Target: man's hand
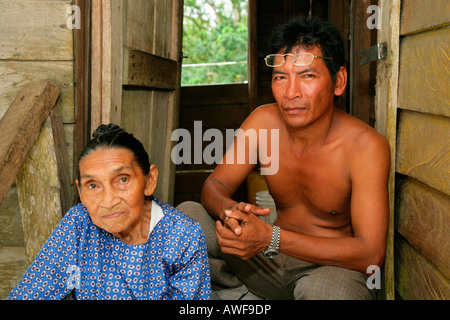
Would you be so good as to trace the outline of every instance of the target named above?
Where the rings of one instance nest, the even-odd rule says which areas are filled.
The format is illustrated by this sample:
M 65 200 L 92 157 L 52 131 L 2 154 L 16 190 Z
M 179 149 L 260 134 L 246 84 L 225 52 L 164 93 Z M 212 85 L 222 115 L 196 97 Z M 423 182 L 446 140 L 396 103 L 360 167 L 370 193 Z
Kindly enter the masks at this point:
M 218 220 L 216 224 L 216 233 L 219 245 L 221 246 L 222 252 L 235 255 L 245 260 L 250 258 L 266 249 L 270 243 L 272 235 L 272 227 L 260 219 L 258 216 L 270 214 L 270 209 L 266 208 L 262 208 L 246 203 L 239 203 L 230 210 L 225 210 L 225 215 L 224 224 Z
M 224 210 L 226 217 L 224 220 L 224 226 L 226 226 L 231 230 L 237 235 L 240 235 L 242 231 L 241 225 L 243 220 L 242 221 L 242 217 L 245 217 L 245 214 L 253 214 L 257 216 L 263 216 L 268 215 L 271 211 L 271 209 L 258 207 L 254 205 L 244 202 L 240 202 L 233 206 L 232 208 Z M 244 212 L 244 215 L 240 214 Z

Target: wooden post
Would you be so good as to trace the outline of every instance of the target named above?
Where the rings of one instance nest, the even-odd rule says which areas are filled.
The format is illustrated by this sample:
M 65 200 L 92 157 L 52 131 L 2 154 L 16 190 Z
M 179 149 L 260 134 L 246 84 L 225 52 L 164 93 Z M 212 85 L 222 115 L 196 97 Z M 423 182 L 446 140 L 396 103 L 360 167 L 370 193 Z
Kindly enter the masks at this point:
M 375 104 L 375 111 L 376 115 L 375 128 L 387 138 L 389 142 L 391 150 L 391 162 L 389 186 L 390 215 L 386 255 L 384 265 L 384 298 L 390 300 L 395 299 L 394 280 L 394 203 L 395 181 L 395 167 L 397 120 L 397 104 L 399 53 L 400 31 L 400 14 L 401 0 L 384 1 L 379 1 L 381 16 L 381 28 L 378 33 L 378 43 L 386 42 L 388 46 L 388 55 L 387 59 L 379 61 L 377 67 L 377 78 Z
M 64 213 L 70 209 L 71 201 L 69 194 L 70 182 L 68 170 L 68 163 L 64 140 L 64 133 L 61 118 L 55 108 L 47 119 L 17 176 L 16 182 L 24 236 L 24 240 L 28 265 L 33 261 L 41 248 L 61 219 Z

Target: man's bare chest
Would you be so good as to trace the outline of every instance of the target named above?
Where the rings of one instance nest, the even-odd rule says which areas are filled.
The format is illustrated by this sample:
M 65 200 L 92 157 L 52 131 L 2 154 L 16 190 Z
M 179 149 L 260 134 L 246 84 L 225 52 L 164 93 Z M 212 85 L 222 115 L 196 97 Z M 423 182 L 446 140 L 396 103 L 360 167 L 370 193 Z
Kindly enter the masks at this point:
M 338 150 L 329 150 L 329 152 L 319 152 L 303 155 L 297 155 L 290 151 L 281 149 L 280 156 L 280 165 L 277 174 L 270 176 L 266 176 L 266 180 L 272 195 L 280 208 L 286 208 L 301 207 L 316 215 L 342 214 L 349 213 L 350 207 L 351 183 L 348 165 L 343 154 Z

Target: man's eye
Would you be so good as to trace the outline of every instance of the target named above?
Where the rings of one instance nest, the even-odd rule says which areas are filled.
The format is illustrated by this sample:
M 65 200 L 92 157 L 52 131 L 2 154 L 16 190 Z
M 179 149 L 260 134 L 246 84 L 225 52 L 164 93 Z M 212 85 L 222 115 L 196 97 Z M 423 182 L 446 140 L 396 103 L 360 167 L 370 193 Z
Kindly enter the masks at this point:
M 88 183 L 88 188 L 92 190 L 96 188 L 97 186 L 95 184 L 91 183 L 89 185 Z
M 121 177 L 120 180 L 121 183 L 126 183 L 128 180 L 128 178 L 126 177 Z

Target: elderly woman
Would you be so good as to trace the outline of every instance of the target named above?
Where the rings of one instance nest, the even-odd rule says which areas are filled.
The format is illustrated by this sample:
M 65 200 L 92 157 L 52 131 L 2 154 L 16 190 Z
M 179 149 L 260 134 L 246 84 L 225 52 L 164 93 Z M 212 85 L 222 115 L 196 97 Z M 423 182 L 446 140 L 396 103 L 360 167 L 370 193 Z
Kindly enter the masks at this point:
M 7 299 L 63 299 L 73 291 L 72 298 L 77 299 L 210 299 L 211 291 L 209 267 L 203 231 L 198 223 L 171 206 L 160 201 L 152 196 L 156 187 L 158 171 L 155 165 L 150 165 L 148 154 L 139 141 L 116 125 L 101 125 L 94 133 L 93 138 L 84 149 L 79 160 L 77 185 L 81 203 L 70 209 L 45 244 L 20 282 L 11 292 Z

